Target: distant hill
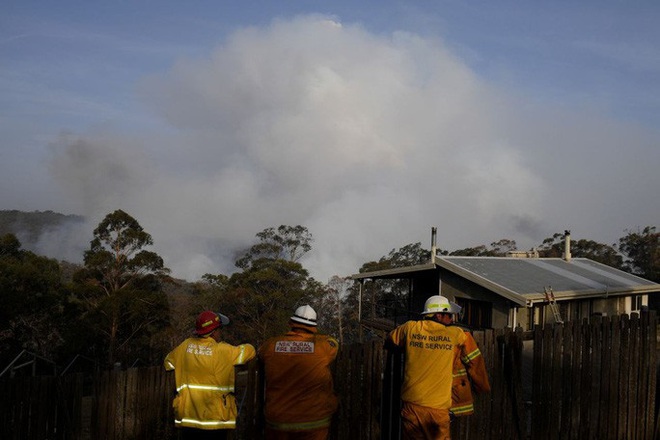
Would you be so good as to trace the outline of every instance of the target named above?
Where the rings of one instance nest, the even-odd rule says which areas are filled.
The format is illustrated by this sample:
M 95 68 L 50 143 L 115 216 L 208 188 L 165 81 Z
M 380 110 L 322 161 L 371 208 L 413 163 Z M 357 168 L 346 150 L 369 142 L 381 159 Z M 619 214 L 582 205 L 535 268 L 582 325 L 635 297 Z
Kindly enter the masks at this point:
M 50 211 L 39 211 L 27 212 L 15 210 L 0 210 L 0 235 L 11 233 L 19 237 L 23 245 L 29 247 L 30 244 L 37 242 L 44 233 L 69 225 L 83 223 L 84 217 L 76 215 L 66 215 Z

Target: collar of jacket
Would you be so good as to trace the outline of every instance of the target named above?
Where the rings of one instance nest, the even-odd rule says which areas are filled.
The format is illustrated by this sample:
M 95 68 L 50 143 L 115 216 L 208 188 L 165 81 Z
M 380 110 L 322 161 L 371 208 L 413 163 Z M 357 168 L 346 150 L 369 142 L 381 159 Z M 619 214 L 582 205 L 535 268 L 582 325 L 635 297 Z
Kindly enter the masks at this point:
M 293 321 L 290 321 L 289 324 L 290 327 L 293 332 L 301 333 L 302 332 L 313 333 L 317 333 L 317 327 L 307 325 Z

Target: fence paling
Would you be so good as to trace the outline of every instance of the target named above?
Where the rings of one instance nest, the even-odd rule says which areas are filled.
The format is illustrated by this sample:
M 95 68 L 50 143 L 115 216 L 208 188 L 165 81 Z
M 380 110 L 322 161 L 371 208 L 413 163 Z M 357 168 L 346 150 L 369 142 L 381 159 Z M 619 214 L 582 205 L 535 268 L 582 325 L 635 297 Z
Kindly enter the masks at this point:
M 509 379 L 509 386 L 511 390 L 512 402 L 514 437 L 516 439 L 522 439 L 526 437 L 525 412 L 522 384 L 522 376 L 521 372 L 523 344 L 522 341 L 522 332 L 520 331 L 508 335 L 509 340 L 506 347 L 508 347 L 507 364 L 507 371 L 510 372 Z
M 649 314 L 645 314 L 644 317 L 647 320 L 644 328 L 647 332 L 646 341 L 649 347 L 645 350 L 648 352 L 648 365 L 645 376 L 649 384 L 649 389 L 657 390 L 656 368 L 657 362 L 657 352 L 656 348 L 657 342 L 657 327 L 654 320 L 649 320 Z M 649 410 L 647 413 L 645 437 L 652 438 L 655 431 L 654 427 L 660 425 L 655 415 L 656 396 L 649 393 L 646 406 Z
M 602 364 L 603 352 L 602 345 L 603 339 L 599 334 L 593 320 L 590 326 L 590 337 L 593 342 L 593 349 L 591 353 L 591 361 L 593 368 L 589 384 L 590 388 L 591 402 L 589 409 L 589 418 L 592 422 L 592 429 L 588 439 L 593 440 L 598 439 L 598 427 L 602 422 L 602 418 L 599 417 L 601 400 L 600 385 L 600 379 L 602 375 Z

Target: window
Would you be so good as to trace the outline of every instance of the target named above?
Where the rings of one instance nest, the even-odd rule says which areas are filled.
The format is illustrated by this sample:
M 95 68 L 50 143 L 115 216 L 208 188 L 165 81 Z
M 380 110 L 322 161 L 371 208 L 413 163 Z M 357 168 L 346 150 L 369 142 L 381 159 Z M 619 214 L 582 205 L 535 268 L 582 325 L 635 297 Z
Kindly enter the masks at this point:
M 492 303 L 481 301 L 470 300 L 462 298 L 456 298 L 457 304 L 462 307 L 461 315 L 459 321 L 463 324 L 475 329 L 492 328 Z

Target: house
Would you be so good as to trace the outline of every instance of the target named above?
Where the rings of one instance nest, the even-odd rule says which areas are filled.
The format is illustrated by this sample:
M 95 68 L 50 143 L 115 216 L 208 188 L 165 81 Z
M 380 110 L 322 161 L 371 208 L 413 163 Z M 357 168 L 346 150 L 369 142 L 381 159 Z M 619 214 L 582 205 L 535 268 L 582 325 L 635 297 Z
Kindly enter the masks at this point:
M 639 312 L 648 306 L 648 295 L 660 294 L 660 285 L 648 280 L 585 258 L 572 258 L 570 251 L 570 233 L 565 234 L 565 250 L 562 258 L 540 258 L 535 251 L 510 253 L 507 257 L 462 257 L 440 256 L 436 253 L 434 227 L 432 235 L 432 257 L 429 263 L 419 265 L 355 274 L 351 278 L 360 283 L 360 295 L 362 299 L 364 284 L 372 281 L 376 287 L 380 280 L 408 280 L 407 311 L 389 317 L 389 323 L 383 323 L 383 319 L 361 313 L 364 326 L 376 328 L 386 328 L 412 318 L 422 310 L 425 300 L 430 296 L 438 293 L 455 301 L 463 307 L 461 322 L 474 328 L 497 328 L 521 326 L 525 331 L 547 322 L 562 322 L 587 318 L 596 315 L 605 316 Z

